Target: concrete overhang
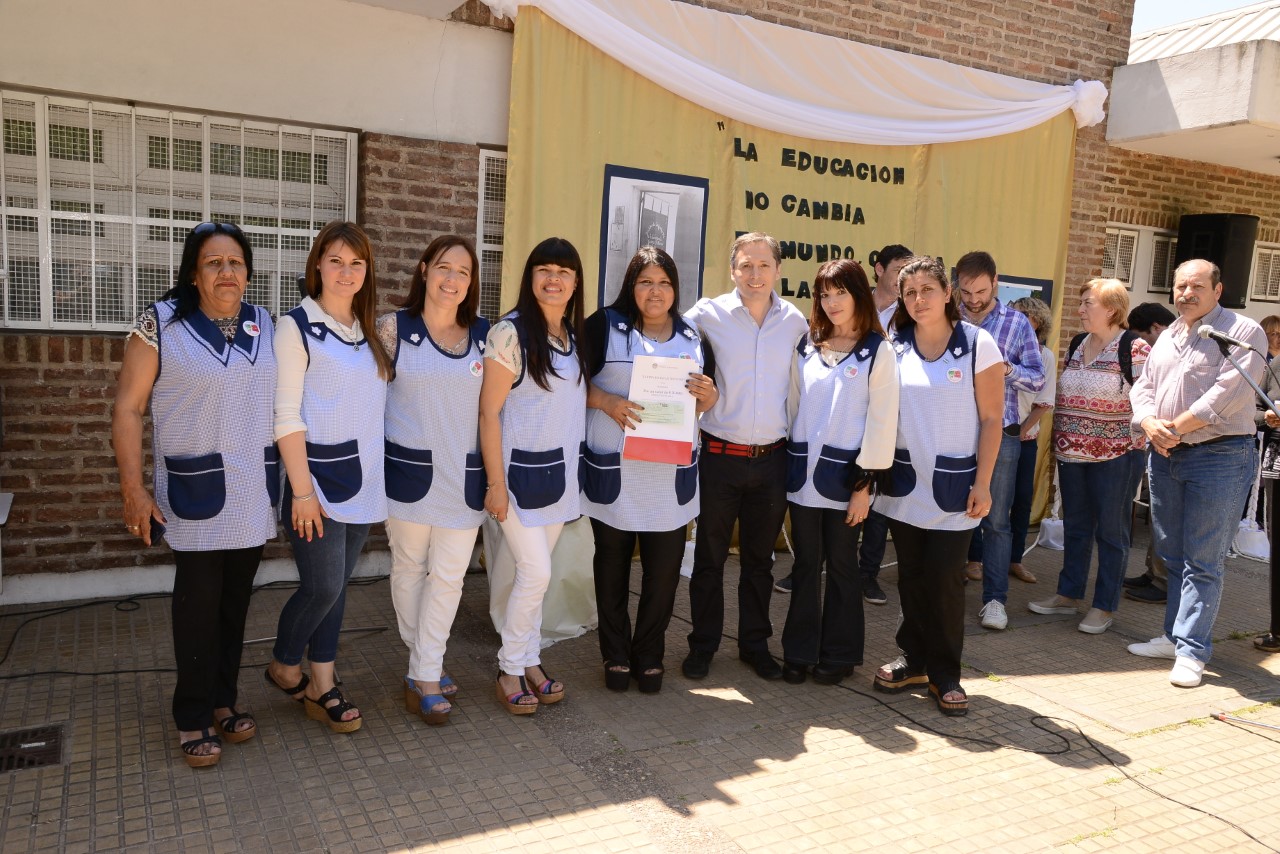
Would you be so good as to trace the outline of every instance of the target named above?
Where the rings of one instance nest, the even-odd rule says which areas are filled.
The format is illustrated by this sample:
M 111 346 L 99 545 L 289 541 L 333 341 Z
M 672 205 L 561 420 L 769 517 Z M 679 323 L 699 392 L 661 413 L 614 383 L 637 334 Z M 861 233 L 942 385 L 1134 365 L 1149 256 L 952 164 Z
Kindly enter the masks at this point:
M 377 6 L 401 12 L 442 20 L 447 20 L 453 11 L 463 4 L 463 0 L 348 0 L 348 2 L 354 2 L 366 5 Z
M 1225 45 L 1115 68 L 1111 90 L 1107 137 L 1109 144 L 1134 151 L 1222 165 L 1280 177 L 1280 41 L 1260 40 Z

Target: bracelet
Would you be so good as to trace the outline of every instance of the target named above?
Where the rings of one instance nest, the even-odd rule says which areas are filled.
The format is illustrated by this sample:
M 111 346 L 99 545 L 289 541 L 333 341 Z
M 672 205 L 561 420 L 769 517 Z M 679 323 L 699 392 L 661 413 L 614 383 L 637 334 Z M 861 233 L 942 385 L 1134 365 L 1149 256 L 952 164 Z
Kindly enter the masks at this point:
M 505 480 L 500 480 L 495 482 L 489 483 L 486 488 L 487 490 L 499 485 L 505 485 Z
M 300 496 L 295 493 L 292 497 L 294 501 L 303 502 L 308 501 L 314 499 L 315 495 L 314 489 L 312 492 L 304 496 Z

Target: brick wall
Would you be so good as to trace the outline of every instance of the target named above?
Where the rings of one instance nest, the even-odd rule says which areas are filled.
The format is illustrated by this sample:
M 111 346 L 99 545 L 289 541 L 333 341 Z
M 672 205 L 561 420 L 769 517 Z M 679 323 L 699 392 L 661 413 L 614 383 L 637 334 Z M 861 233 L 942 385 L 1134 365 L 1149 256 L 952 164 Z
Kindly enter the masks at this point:
M 3 570 L 6 575 L 39 572 L 64 572 L 172 563 L 168 548 L 139 549 L 138 541 L 123 530 L 115 465 L 110 443 L 110 416 L 124 340 L 122 335 L 0 334 L 0 387 L 3 391 L 3 444 L 0 448 L 0 491 L 15 493 L 14 505 L 3 535 Z M 475 146 L 366 134 L 360 140 L 357 218 L 373 240 L 380 285 L 380 307 L 391 310 L 393 296 L 405 294 L 415 261 L 431 238 L 444 232 L 475 236 L 479 154 Z M 386 548 L 380 525 L 370 537 L 368 549 Z M 266 557 L 288 556 L 287 545 L 269 544 Z

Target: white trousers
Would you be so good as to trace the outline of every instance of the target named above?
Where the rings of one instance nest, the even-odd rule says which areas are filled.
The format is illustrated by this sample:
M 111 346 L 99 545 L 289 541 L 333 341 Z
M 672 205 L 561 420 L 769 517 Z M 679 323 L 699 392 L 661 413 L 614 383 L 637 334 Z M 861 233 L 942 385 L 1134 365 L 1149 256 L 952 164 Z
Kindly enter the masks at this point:
M 525 528 L 512 507 L 501 525 L 506 549 L 510 549 L 515 565 L 514 579 L 505 608 L 505 618 L 500 631 L 502 643 L 498 656 L 499 667 L 504 674 L 523 675 L 526 668 L 540 664 L 541 632 L 544 598 L 549 585 L 552 570 L 551 555 L 564 527 L 563 523 Z
M 445 648 L 458 607 L 478 528 L 453 529 L 388 518 L 386 525 L 392 560 L 390 586 L 401 638 L 409 649 L 408 678 L 425 682 L 438 682 L 442 674 Z

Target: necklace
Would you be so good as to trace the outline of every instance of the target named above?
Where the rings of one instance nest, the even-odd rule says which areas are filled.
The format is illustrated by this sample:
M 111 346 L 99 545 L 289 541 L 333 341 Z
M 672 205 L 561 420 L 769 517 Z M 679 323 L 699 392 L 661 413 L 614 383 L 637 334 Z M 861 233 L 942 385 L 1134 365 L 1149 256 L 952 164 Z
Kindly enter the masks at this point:
M 661 327 L 657 330 L 657 334 L 653 335 L 648 334 L 645 330 L 642 322 L 639 330 L 640 334 L 647 339 L 656 343 L 662 343 L 670 338 L 673 330 L 673 325 L 671 319 L 667 318 Z
M 950 330 L 945 337 L 936 343 L 929 343 L 927 346 L 918 336 L 915 340 L 917 350 L 924 361 L 931 362 L 935 361 L 942 356 L 945 351 L 950 340 Z
M 450 354 L 455 355 L 461 354 L 464 350 L 466 345 L 469 341 L 470 336 L 468 331 L 464 329 L 460 338 L 450 345 L 443 344 L 443 336 L 435 334 L 428 325 L 428 333 L 432 339 L 441 349 Z
M 349 335 L 346 327 L 328 311 L 320 300 L 316 299 L 316 304 L 326 316 L 335 324 L 330 327 L 337 336 L 346 343 L 353 346 L 354 352 L 359 352 L 361 348 L 360 334 L 356 329 L 359 320 L 353 316 L 351 327 L 352 331 Z

